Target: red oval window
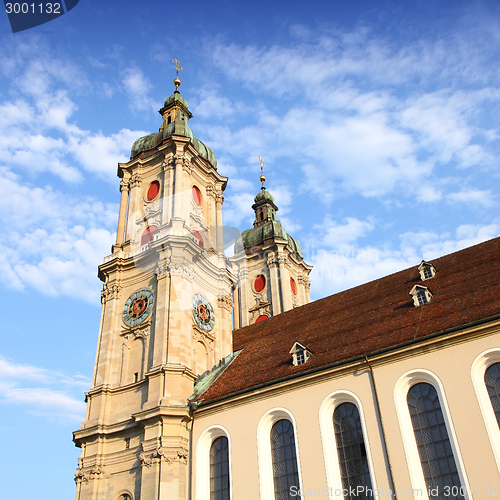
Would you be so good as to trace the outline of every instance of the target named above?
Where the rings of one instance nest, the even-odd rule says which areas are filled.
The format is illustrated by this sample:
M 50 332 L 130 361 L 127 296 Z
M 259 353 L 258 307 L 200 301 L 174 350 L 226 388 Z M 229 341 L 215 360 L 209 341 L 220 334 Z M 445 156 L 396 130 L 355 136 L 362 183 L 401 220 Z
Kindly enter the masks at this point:
M 157 227 L 155 226 L 151 226 L 146 228 L 141 237 L 141 246 L 148 244 L 149 242 L 153 240 L 154 236 L 157 232 Z
M 290 278 L 290 284 L 292 292 L 295 296 L 297 294 L 296 285 L 296 284 L 293 278 Z
M 256 277 L 254 281 L 254 289 L 256 292 L 260 292 L 264 289 L 266 282 L 265 276 L 261 274 Z
M 159 181 L 154 180 L 150 185 L 147 192 L 147 201 L 151 201 L 155 199 L 156 198 L 158 194 L 160 189 L 160 185 Z
M 269 318 L 268 317 L 267 315 L 261 315 L 256 319 L 255 323 L 260 322 Z
M 204 244 L 203 239 L 201 235 L 198 231 L 194 230 L 193 231 L 193 236 L 199 241 L 197 241 L 200 247 L 204 248 Z
M 193 186 L 192 189 L 192 193 L 193 199 L 196 205 L 200 206 L 201 204 L 201 193 L 199 189 L 195 186 Z

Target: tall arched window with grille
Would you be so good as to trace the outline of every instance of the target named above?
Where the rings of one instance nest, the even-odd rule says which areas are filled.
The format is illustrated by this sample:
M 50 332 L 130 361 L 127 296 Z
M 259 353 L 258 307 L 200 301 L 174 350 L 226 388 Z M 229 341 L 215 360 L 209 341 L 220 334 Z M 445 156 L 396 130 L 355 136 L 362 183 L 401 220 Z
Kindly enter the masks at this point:
M 412 386 L 408 392 L 407 401 L 424 476 L 430 499 L 457 500 L 465 498 L 460 494 L 456 495 L 449 494 L 453 492 L 461 492 L 461 483 L 438 396 L 436 389 L 430 384 L 422 382 Z M 450 493 L 445 496 L 445 492 Z
M 290 498 L 300 498 L 297 494 L 299 487 L 299 480 L 296 451 L 294 431 L 292 423 L 286 419 L 281 419 L 274 423 L 271 430 L 271 447 L 273 471 L 275 500 L 287 500 Z M 291 492 L 296 492 L 293 496 Z
M 484 378 L 489 397 L 494 411 L 497 422 L 500 428 L 500 363 L 495 363 L 490 365 L 486 371 Z
M 372 485 L 363 433 L 359 411 L 355 404 L 348 401 L 337 406 L 333 415 L 333 422 L 335 433 L 339 463 L 343 488 L 348 491 L 357 491 L 356 499 L 373 498 Z
M 230 500 L 229 471 L 229 464 L 228 441 L 227 436 L 221 436 L 214 440 L 210 449 L 210 500 Z

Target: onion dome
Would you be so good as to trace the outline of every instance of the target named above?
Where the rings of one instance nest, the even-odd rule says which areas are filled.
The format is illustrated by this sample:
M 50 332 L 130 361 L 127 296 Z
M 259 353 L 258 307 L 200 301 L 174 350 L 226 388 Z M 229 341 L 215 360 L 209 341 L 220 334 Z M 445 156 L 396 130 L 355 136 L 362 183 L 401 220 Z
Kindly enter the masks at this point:
M 177 90 L 169 97 L 165 100 L 164 105 L 159 111 L 163 118 L 163 123 L 158 132 L 140 138 L 135 141 L 132 147 L 131 154 L 131 159 L 142 153 L 153 150 L 173 136 L 181 136 L 189 138 L 193 146 L 203 159 L 205 159 L 213 168 L 217 169 L 217 163 L 215 155 L 213 151 L 203 143 L 194 137 L 193 133 L 189 127 L 188 122 L 192 115 L 188 108 L 188 103 L 182 96 L 178 90 L 178 85 L 176 85 Z

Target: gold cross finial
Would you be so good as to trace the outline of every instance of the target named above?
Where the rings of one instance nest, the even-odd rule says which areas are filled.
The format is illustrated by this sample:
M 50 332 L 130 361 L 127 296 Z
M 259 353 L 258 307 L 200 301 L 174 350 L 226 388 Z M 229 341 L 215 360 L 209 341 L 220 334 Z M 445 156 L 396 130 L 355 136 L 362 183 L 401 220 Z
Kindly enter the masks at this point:
M 263 167 L 265 166 L 262 156 L 257 157 L 259 158 L 261 169 L 261 173 L 260 180 L 262 184 L 262 186 L 261 190 L 265 190 L 266 189 L 264 185 L 264 183 L 266 179 L 263 173 Z
M 183 71 L 183 69 L 180 65 L 180 63 L 178 59 L 174 58 L 172 58 L 172 62 L 173 62 L 176 68 L 177 76 L 178 78 L 179 71 Z
M 178 75 L 179 75 L 179 71 L 183 71 L 183 69 L 180 65 L 180 63 L 178 59 L 174 58 L 172 58 L 172 62 L 173 62 L 176 68 L 176 77 L 174 81 L 174 84 L 176 88 L 176 92 L 178 92 L 178 87 L 180 86 L 181 82 Z

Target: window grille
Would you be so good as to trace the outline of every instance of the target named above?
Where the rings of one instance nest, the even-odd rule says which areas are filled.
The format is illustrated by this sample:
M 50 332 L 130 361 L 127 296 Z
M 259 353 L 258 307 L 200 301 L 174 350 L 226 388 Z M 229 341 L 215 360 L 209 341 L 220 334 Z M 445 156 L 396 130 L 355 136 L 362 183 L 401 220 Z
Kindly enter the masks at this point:
M 229 474 L 229 465 L 228 444 L 228 440 L 226 436 L 221 436 L 214 440 L 210 449 L 210 500 L 230 500 Z
M 355 404 L 348 402 L 341 404 L 334 410 L 333 421 L 342 481 L 344 490 L 351 491 L 356 491 L 359 493 L 354 497 L 360 499 L 373 498 L 372 486 L 360 417 L 358 409 Z M 351 498 L 350 494 L 345 498 Z
M 418 293 L 417 297 L 419 305 L 423 305 L 427 303 L 428 302 L 427 297 L 425 293 L 426 292 L 422 292 Z
M 297 365 L 304 364 L 306 360 L 305 359 L 305 355 L 303 350 L 299 350 L 298 352 L 297 350 L 296 357 L 297 361 L 296 363 Z
M 274 424 L 271 431 L 271 448 L 273 469 L 275 500 L 287 500 L 293 498 L 302 498 L 296 494 L 299 487 L 298 467 L 297 464 L 295 442 L 294 432 L 292 423 L 286 419 L 281 419 Z M 297 487 L 291 490 L 289 489 L 293 486 Z
M 490 399 L 496 418 L 497 422 L 500 428 L 500 363 L 493 364 L 486 370 L 484 379 L 486 386 Z
M 408 392 L 407 401 L 424 476 L 430 499 L 449 500 L 456 500 L 465 498 L 460 494 L 461 484 L 438 396 L 436 389 L 428 383 L 417 383 Z
M 432 268 L 429 266 L 425 266 L 423 269 L 423 273 L 424 279 L 429 279 L 433 277 L 433 275 Z

